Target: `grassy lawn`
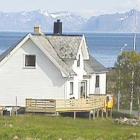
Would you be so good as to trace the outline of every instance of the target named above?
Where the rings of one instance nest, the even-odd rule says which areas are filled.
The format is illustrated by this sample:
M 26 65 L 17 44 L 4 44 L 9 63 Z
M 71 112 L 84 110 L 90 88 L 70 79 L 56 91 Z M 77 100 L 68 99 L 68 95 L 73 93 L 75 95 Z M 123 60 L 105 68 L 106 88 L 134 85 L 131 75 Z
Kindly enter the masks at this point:
M 79 119 L 74 120 L 71 118 L 56 117 L 36 116 L 21 116 L 17 117 L 1 117 L 0 120 L 0 140 L 140 140 L 140 127 L 132 127 L 114 124 L 112 120 L 100 119 L 95 120 Z

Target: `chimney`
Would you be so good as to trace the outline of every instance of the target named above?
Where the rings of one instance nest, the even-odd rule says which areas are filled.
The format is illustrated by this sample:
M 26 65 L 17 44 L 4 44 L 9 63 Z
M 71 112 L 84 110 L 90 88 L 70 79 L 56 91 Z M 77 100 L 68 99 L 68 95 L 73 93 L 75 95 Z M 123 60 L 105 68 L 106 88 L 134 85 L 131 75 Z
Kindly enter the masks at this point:
M 39 35 L 43 34 L 41 30 L 41 26 L 35 26 L 34 29 L 34 34 Z
M 53 33 L 57 35 L 61 35 L 62 33 L 62 21 L 61 23 L 59 18 L 55 23 L 54 21 L 54 28 Z

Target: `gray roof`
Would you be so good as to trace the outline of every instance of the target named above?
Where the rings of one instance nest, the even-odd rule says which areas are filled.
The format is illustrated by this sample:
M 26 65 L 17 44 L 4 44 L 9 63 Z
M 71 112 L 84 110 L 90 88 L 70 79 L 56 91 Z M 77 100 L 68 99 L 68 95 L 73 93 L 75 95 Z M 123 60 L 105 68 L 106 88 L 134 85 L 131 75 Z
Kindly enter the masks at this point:
M 85 71 L 89 74 L 98 73 L 107 72 L 107 69 L 99 62 L 93 57 L 92 58 L 91 54 L 89 60 L 85 60 L 84 63 L 84 67 Z
M 73 70 L 65 64 L 65 63 L 59 56 L 50 43 L 46 38 L 47 37 L 43 35 L 39 36 L 35 36 L 35 35 L 31 37 L 32 41 L 46 54 L 47 54 L 47 55 L 50 59 L 54 58 L 52 59 L 56 61 L 54 62 L 56 62 L 60 65 L 58 67 L 62 70 L 64 70 L 62 71 L 66 74 L 70 74 L 68 73 L 73 74 L 75 74 Z
M 60 58 L 65 59 L 75 59 L 80 45 L 82 38 L 82 36 L 67 36 L 69 35 L 63 36 L 65 35 L 60 36 L 48 35 L 47 38 L 48 39 L 50 43 L 53 47 L 59 56 Z
M 53 35 L 31 35 L 31 38 L 34 43 L 46 54 L 51 58 L 57 62 L 58 66 L 66 75 L 69 74 L 75 74 L 73 70 L 72 71 L 72 66 L 76 57 L 78 51 L 82 38 L 83 37 L 79 35 L 75 36 L 77 35 L 72 36 L 68 35 L 57 36 Z M 91 55 L 89 60 L 84 60 L 84 67 L 85 71 L 89 74 L 105 72 L 108 70 L 93 57 Z M 7 56 L 10 54 L 10 53 L 26 36 L 23 38 L 19 40 L 21 41 L 17 41 L 17 44 L 6 51 L 0 55 L 0 62 Z

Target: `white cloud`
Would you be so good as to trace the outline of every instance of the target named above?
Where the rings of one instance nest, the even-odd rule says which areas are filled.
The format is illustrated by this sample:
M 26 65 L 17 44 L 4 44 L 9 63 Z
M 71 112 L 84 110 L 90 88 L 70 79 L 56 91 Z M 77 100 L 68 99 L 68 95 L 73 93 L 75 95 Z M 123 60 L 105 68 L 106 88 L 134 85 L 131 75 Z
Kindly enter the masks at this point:
M 139 8 L 140 6 L 140 0 L 128 0 L 130 1 L 130 5 L 131 3 L 135 8 Z

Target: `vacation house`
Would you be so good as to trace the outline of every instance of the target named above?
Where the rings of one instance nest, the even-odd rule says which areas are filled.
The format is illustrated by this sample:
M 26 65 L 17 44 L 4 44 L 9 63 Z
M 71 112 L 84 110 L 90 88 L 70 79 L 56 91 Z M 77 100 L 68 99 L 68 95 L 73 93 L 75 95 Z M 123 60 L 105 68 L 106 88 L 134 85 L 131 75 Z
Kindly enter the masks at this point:
M 5 106 L 14 106 L 16 105 L 21 106 L 25 106 L 25 101 L 27 98 L 40 99 L 74 99 L 87 98 L 94 95 L 106 95 L 106 69 L 90 54 L 87 46 L 86 39 L 84 35 L 66 35 L 62 33 L 62 24 L 59 20 L 54 23 L 54 34 L 46 34 L 42 32 L 40 27 L 34 27 L 34 33 L 26 35 L 17 45 L 9 49 L 0 56 L 0 105 Z

